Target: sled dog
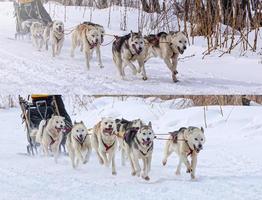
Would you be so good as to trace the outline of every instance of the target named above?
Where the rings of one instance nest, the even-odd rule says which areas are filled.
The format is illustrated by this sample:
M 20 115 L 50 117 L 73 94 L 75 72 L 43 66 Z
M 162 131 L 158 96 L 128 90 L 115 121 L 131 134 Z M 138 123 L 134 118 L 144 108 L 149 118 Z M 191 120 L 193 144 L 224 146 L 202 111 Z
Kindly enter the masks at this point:
M 126 156 L 125 149 L 123 144 L 124 140 L 123 141 L 124 135 L 127 131 L 131 129 L 135 131 L 137 131 L 141 128 L 142 124 L 142 120 L 138 119 L 136 119 L 131 121 L 121 118 L 123 119 L 116 119 L 116 127 L 119 145 L 119 149 L 121 152 L 121 162 L 123 167 L 125 165 L 125 161 L 127 157 Z
M 33 22 L 41 22 L 38 20 L 33 19 L 29 19 L 24 21 L 21 24 L 21 29 L 20 31 L 15 33 L 15 39 L 19 39 L 20 38 L 24 39 L 24 36 L 27 36 L 29 40 L 31 38 L 30 35 L 31 31 L 30 29 L 32 25 Z
M 81 121 L 80 123 L 74 122 L 73 128 L 72 128 L 71 132 L 67 135 L 66 146 L 67 147 L 70 159 L 71 159 L 73 168 L 77 168 L 80 160 L 83 164 L 86 164 L 89 160 L 91 152 L 91 140 L 87 129 L 83 122 Z
M 45 49 L 48 50 L 49 46 L 50 35 L 53 24 L 53 22 L 48 22 L 50 23 L 47 23 L 44 30 L 44 35 L 43 33 L 44 39 Z
M 113 43 L 112 47 L 113 59 L 118 71 L 121 78 L 124 79 L 125 75 L 125 67 L 128 66 L 132 69 L 134 75 L 135 75 L 142 72 L 142 79 L 147 81 L 147 77 L 146 72 L 144 66 L 144 56 L 145 58 L 144 49 L 145 45 L 144 44 L 144 37 L 143 37 L 141 32 L 135 33 L 131 31 L 131 33 L 127 35 L 120 37 L 116 37 L 116 39 Z M 139 67 L 138 70 L 134 64 L 133 65 L 134 60 L 138 62 Z
M 177 167 L 176 174 L 180 175 L 181 168 L 181 164 L 184 163 L 187 169 L 187 173 L 190 173 L 192 179 L 195 179 L 195 175 L 197 162 L 197 158 L 198 154 L 203 148 L 205 141 L 204 129 L 201 127 L 200 129 L 196 127 L 190 127 L 186 128 L 182 127 L 177 131 L 170 133 L 169 139 L 166 143 L 164 149 L 164 157 L 162 162 L 165 166 L 167 162 L 167 158 L 175 151 L 176 153 L 179 157 L 179 163 Z M 191 156 L 191 164 L 189 161 L 187 156 Z
M 171 32 L 169 33 L 161 32 L 156 35 L 150 35 L 145 37 L 146 43 L 147 43 L 146 48 L 146 56 L 145 61 L 147 61 L 153 54 L 153 57 L 157 57 L 157 56 L 163 59 L 169 70 L 171 71 L 173 80 L 174 82 L 178 82 L 177 75 L 178 74 L 177 69 L 178 58 L 179 54 L 183 54 L 187 47 L 187 40 L 186 35 L 182 32 Z
M 76 27 L 72 34 L 72 42 L 71 53 L 71 57 L 74 57 L 74 52 L 76 48 L 80 46 L 81 47 L 81 51 L 84 51 L 85 56 L 86 60 L 86 65 L 89 71 L 90 67 L 90 61 L 94 50 L 96 50 L 96 55 L 98 63 L 100 68 L 104 68 L 103 67 L 101 56 L 101 52 L 100 47 L 103 41 L 104 35 L 105 32 L 103 27 L 97 24 L 94 24 L 90 22 L 84 22 Z
M 33 45 L 36 49 L 40 51 L 42 48 L 44 42 L 43 35 L 44 31 L 44 27 L 42 23 L 38 22 L 33 22 L 30 28 L 31 36 Z
M 64 39 L 64 25 L 62 21 L 54 21 L 50 24 L 48 24 L 45 30 L 45 41 L 46 49 L 48 49 L 48 44 L 49 38 L 50 38 L 52 49 L 52 56 L 54 57 L 60 55 L 62 47 L 63 47 Z M 50 37 L 48 37 L 48 35 L 50 32 Z M 51 25 L 51 29 L 50 27 Z
M 102 118 L 102 120 L 94 126 L 93 131 L 91 138 L 91 141 L 92 147 L 96 152 L 100 163 L 105 165 L 108 166 L 112 163 L 112 174 L 116 176 L 115 157 L 115 153 L 117 146 L 117 137 L 115 133 L 116 131 L 116 124 L 114 119 L 110 118 Z
M 59 146 L 63 137 L 63 131 L 65 126 L 64 117 L 52 115 L 52 117 L 51 118 L 47 120 L 43 120 L 40 122 L 38 130 L 36 134 L 36 142 L 40 144 L 46 156 L 50 155 L 49 154 L 49 146 L 50 148 L 52 153 L 54 154 L 55 162 L 57 162 L 57 160 L 59 153 Z
M 151 164 L 153 148 L 154 132 L 152 128 L 151 122 L 150 121 L 148 125 L 142 125 L 140 129 L 137 131 L 133 129 L 129 129 L 124 135 L 124 147 L 126 148 L 126 152 L 130 161 L 133 176 L 137 175 L 139 178 L 140 174 L 144 180 L 150 180 L 149 175 L 148 175 L 151 169 Z M 142 159 L 143 163 L 143 171 L 141 175 L 141 168 L 139 163 L 139 159 Z

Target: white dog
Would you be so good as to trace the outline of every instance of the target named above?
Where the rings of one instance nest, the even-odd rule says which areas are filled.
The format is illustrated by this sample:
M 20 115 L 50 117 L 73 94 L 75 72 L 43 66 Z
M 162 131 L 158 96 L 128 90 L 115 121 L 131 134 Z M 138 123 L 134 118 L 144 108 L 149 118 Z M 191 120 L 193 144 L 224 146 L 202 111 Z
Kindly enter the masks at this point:
M 165 166 L 167 162 L 167 158 L 175 151 L 179 157 L 179 163 L 176 172 L 177 175 L 180 175 L 181 167 L 182 162 L 187 168 L 187 173 L 190 173 L 192 179 L 195 179 L 195 174 L 197 162 L 197 156 L 200 151 L 203 147 L 204 142 L 205 144 L 205 139 L 204 130 L 201 126 L 201 129 L 200 129 L 196 127 L 190 127 L 186 128 L 181 128 L 177 131 L 171 132 L 167 142 L 166 142 L 164 150 L 164 157 L 162 162 Z M 189 162 L 188 157 L 189 156 L 193 157 L 192 158 L 191 163 Z
M 104 68 L 102 63 L 100 47 L 103 41 L 103 36 L 104 32 L 103 27 L 95 24 L 85 23 L 82 24 L 78 25 L 72 34 L 72 42 L 71 53 L 71 57 L 74 57 L 74 52 L 77 47 L 80 46 L 82 52 L 84 49 L 84 52 L 86 60 L 86 64 L 88 71 L 90 68 L 90 61 L 94 50 L 96 50 L 96 55 L 99 65 L 100 68 Z
M 137 132 L 137 129 L 130 129 L 125 133 L 124 138 L 124 147 L 126 148 L 126 152 L 130 161 L 133 176 L 137 175 L 139 178 L 140 174 L 144 180 L 150 180 L 149 175 L 148 175 L 151 169 L 151 164 L 153 148 L 153 141 L 155 137 L 154 132 L 152 128 L 151 122 L 150 121 L 148 125 L 141 125 L 140 129 Z M 141 168 L 139 163 L 139 159 L 142 159 L 143 163 L 143 172 L 141 175 Z
M 33 46 L 37 48 L 37 50 L 41 50 L 44 43 L 43 35 L 44 31 L 44 27 L 42 23 L 38 22 L 33 22 L 30 28 L 31 35 Z
M 145 37 L 146 43 L 147 43 L 146 48 L 146 56 L 145 61 L 147 61 L 152 55 L 155 57 L 159 56 L 158 57 L 162 58 L 170 71 L 171 71 L 173 80 L 174 82 L 178 82 L 176 75 L 178 74 L 177 69 L 178 58 L 179 54 L 183 54 L 187 47 L 187 40 L 186 35 L 182 32 L 172 32 L 168 33 L 162 32 L 156 35 L 150 35 Z
M 91 140 L 92 146 L 95 150 L 97 154 L 100 163 L 105 165 L 108 166 L 112 163 L 112 174 L 116 176 L 115 158 L 115 154 L 117 147 L 117 137 L 115 133 L 116 129 L 116 124 L 114 119 L 110 118 L 102 118 L 102 119 L 99 123 L 94 126 L 92 135 Z
M 42 120 L 39 125 L 38 131 L 36 134 L 36 142 L 40 143 L 41 146 L 46 156 L 50 155 L 49 154 L 49 146 L 50 148 L 52 153 L 54 154 L 55 162 L 57 162 L 57 160 L 59 153 L 59 146 L 61 142 L 63 137 L 63 133 L 65 126 L 64 117 L 52 115 L 52 117 L 50 119 L 46 120 Z
M 71 131 L 67 136 L 66 145 L 66 146 L 68 150 L 70 159 L 71 159 L 73 168 L 77 168 L 80 160 L 83 164 L 86 164 L 89 160 L 92 148 L 91 147 L 91 140 L 87 129 L 83 122 L 82 121 L 79 123 L 75 122 Z
M 60 55 L 62 47 L 63 47 L 64 39 L 64 25 L 62 21 L 54 21 L 52 25 L 52 27 L 50 31 L 50 37 L 52 48 L 52 53 L 53 57 Z M 48 39 L 46 43 L 47 47 L 46 47 L 48 50 Z M 46 30 L 47 32 L 48 35 L 48 30 Z

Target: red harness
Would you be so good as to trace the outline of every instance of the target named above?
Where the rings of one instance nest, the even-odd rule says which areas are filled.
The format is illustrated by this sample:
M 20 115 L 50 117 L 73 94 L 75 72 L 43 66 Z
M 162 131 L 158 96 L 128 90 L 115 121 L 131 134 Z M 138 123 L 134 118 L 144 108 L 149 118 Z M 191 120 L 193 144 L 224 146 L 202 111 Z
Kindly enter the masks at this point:
M 101 139 L 103 144 L 106 149 L 106 152 L 114 146 L 115 142 L 114 140 L 113 144 L 109 145 L 108 145 L 104 142 L 102 138 Z

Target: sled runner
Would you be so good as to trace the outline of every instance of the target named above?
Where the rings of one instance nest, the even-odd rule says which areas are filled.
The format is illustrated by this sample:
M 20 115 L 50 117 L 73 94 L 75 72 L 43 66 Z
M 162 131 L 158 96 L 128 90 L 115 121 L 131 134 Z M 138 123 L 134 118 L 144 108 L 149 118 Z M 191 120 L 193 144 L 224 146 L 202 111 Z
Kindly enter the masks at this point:
M 22 118 L 23 123 L 25 123 L 27 137 L 28 143 L 27 148 L 27 152 L 29 155 L 33 155 L 37 154 L 37 148 L 38 144 L 35 141 L 30 134 L 33 129 L 38 129 L 39 123 L 40 125 L 41 120 L 46 120 L 50 119 L 53 114 L 58 115 L 65 117 L 66 129 L 64 133 L 64 137 L 62 142 L 61 143 L 61 147 L 62 145 L 64 152 L 65 150 L 65 136 L 70 132 L 72 125 L 72 123 L 70 117 L 66 111 L 65 108 L 61 95 L 31 95 L 31 101 L 29 101 L 30 97 L 29 95 L 27 100 L 26 100 L 20 96 L 19 97 L 19 102 L 22 112 L 21 116 Z
M 15 0 L 13 6 L 14 4 L 14 15 L 16 19 L 16 30 L 15 39 L 16 39 L 20 36 L 22 37 L 30 33 L 30 27 L 32 23 L 37 21 L 42 23 L 45 25 L 52 21 L 51 17 L 45 9 L 41 1 L 42 0 Z

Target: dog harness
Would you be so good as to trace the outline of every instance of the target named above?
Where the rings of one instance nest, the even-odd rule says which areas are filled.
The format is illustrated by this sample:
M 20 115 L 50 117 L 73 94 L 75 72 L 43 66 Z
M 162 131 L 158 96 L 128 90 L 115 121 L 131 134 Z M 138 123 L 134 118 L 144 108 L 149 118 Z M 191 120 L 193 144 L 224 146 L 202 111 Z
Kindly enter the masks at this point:
M 136 143 L 137 141 L 137 145 L 135 142 L 135 148 L 139 150 L 140 153 L 144 156 L 146 156 L 149 151 L 153 149 L 153 141 L 151 145 L 147 150 L 145 154 L 141 149 L 140 149 L 138 145 L 142 145 L 141 144 L 138 140 L 136 136 L 135 138 Z
M 82 146 L 85 141 L 87 137 L 87 134 L 81 142 L 81 140 L 78 136 L 76 137 L 72 137 Z
M 114 146 L 115 142 L 115 141 L 110 145 L 106 144 L 103 140 L 101 137 L 101 139 L 103 144 L 106 149 L 106 152 Z

